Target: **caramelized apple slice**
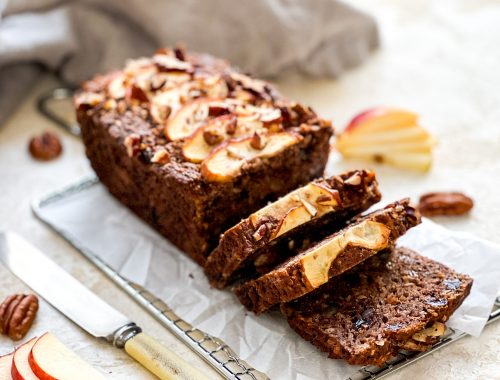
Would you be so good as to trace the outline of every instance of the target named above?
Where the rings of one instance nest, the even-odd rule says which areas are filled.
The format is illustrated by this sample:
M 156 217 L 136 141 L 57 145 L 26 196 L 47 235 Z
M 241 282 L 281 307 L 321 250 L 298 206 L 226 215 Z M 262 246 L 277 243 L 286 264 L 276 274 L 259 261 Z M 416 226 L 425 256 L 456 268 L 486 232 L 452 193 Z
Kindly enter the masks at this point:
M 126 93 L 126 84 L 125 86 L 126 76 L 122 73 L 117 73 L 113 78 L 108 84 L 107 87 L 107 91 L 110 97 L 114 99 L 120 99 L 125 97 Z
M 308 280 L 313 289 L 327 282 L 329 278 L 329 270 L 333 262 L 337 257 L 348 245 L 361 247 L 372 250 L 380 250 L 388 246 L 391 231 L 386 225 L 374 221 L 366 220 L 345 230 L 344 233 L 336 235 L 332 239 L 328 239 L 313 248 L 300 258 L 304 273 L 304 278 Z
M 230 114 L 226 115 L 220 116 L 209 121 L 206 125 L 199 128 L 189 137 L 187 138 L 182 150 L 184 157 L 189 161 L 197 163 L 202 161 L 222 142 L 230 138 L 239 137 L 240 133 L 237 129 L 237 119 L 235 115 Z
M 208 115 L 208 105 L 216 100 L 204 98 L 194 100 L 186 104 L 176 112 L 167 123 L 165 130 L 166 137 L 173 141 L 185 138 L 190 135 L 206 122 Z
M 251 145 L 252 137 L 227 142 L 216 149 L 204 160 L 201 166 L 201 172 L 204 177 L 210 181 L 221 181 L 219 182 L 229 181 L 238 174 L 245 163 L 254 159 L 274 156 L 289 147 L 299 142 L 302 138 L 301 136 L 290 132 L 283 132 L 268 136 L 266 144 L 262 149 L 256 149 Z

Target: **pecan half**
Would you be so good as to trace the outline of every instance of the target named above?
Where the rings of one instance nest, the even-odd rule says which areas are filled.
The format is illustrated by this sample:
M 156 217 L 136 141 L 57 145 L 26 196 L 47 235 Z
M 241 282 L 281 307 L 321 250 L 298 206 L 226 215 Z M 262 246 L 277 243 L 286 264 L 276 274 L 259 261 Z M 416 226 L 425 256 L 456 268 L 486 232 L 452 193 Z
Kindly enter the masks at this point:
M 422 196 L 421 196 L 418 207 L 422 215 L 426 216 L 449 215 L 462 215 L 468 212 L 473 206 L 473 200 L 469 197 L 459 192 L 436 192 L 432 193 L 428 193 Z
M 63 148 L 61 143 L 57 135 L 51 132 L 45 132 L 40 135 L 32 138 L 29 143 L 29 151 L 34 158 L 38 160 L 44 161 L 48 161 L 57 158 L 61 153 Z
M 0 306 L 0 332 L 8 336 L 13 340 L 19 340 L 23 338 L 31 327 L 39 307 L 38 298 L 34 295 L 15 294 L 6 298 Z

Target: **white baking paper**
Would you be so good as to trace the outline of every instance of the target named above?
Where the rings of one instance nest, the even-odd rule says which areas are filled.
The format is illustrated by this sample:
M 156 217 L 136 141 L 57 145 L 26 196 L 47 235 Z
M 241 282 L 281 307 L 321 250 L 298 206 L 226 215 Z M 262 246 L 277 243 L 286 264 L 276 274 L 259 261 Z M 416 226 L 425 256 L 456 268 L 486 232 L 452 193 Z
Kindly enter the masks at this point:
M 109 195 L 102 185 L 96 184 L 82 191 L 65 197 L 42 208 L 42 217 L 63 232 L 78 244 L 94 253 L 125 277 L 144 286 L 167 303 L 180 316 L 197 327 L 223 339 L 244 359 L 273 379 L 344 379 L 354 373 L 358 367 L 351 366 L 340 360 L 329 359 L 290 329 L 285 320 L 276 310 L 258 317 L 246 311 L 231 292 L 211 289 L 200 267 L 184 255 Z M 425 219 L 421 225 L 409 231 L 399 242 L 474 278 L 474 283 L 471 294 L 450 320 L 448 325 L 473 335 L 479 335 L 485 325 L 500 284 L 500 247 L 491 243 L 463 233 L 453 232 Z

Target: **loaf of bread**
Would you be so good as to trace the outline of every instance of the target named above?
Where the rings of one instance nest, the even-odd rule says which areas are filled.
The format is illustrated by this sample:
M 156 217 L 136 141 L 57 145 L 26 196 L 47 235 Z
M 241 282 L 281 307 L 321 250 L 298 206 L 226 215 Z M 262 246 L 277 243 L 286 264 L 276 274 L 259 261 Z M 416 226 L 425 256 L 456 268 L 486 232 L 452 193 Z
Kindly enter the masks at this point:
M 310 108 L 285 99 L 269 84 L 234 70 L 226 62 L 206 55 L 190 54 L 178 49 L 161 49 L 153 57 L 131 60 L 123 70 L 96 77 L 84 84 L 82 89 L 75 97 L 75 105 L 87 156 L 100 180 L 114 196 L 200 264 L 204 264 L 207 255 L 217 244 L 221 233 L 267 203 L 322 175 L 329 153 L 329 140 L 333 132 L 330 122 L 319 118 Z

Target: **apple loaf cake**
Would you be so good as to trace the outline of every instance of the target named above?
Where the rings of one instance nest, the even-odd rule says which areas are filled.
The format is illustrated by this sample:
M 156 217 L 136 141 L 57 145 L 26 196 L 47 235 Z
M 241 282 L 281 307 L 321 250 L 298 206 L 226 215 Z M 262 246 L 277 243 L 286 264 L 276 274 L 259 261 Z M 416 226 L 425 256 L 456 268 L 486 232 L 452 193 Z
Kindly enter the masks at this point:
M 160 49 L 154 56 L 130 61 L 123 70 L 96 77 L 83 84 L 81 91 L 75 95 L 75 106 L 88 158 L 101 181 L 114 196 L 200 264 L 204 264 L 207 255 L 217 244 L 221 233 L 267 203 L 322 175 L 329 153 L 329 142 L 333 129 L 330 122 L 319 118 L 312 109 L 285 98 L 268 83 L 238 72 L 223 61 L 206 55 L 191 53 L 178 49 Z
M 269 272 L 257 278 L 246 282 L 234 289 L 235 293 L 246 308 L 258 314 L 279 303 L 289 302 L 306 294 L 326 283 L 331 278 L 337 276 L 368 258 L 385 249 L 389 249 L 395 245 L 395 241 L 409 229 L 420 223 L 420 217 L 417 210 L 409 205 L 409 199 L 403 200 L 390 204 L 383 209 L 371 213 L 354 221 L 343 229 L 331 235 L 318 243 L 288 259 Z
M 297 333 L 333 358 L 344 359 L 350 364 L 379 366 L 402 350 L 417 351 L 426 351 L 447 331 L 444 324 L 469 294 L 473 281 L 469 276 L 457 273 L 444 265 L 422 256 L 407 248 L 398 248 L 393 250 L 387 250 L 370 258 L 307 295 L 288 303 L 282 304 L 281 309 L 289 324 Z
M 222 288 L 237 279 L 251 276 L 257 273 L 263 273 L 290 256 L 298 249 L 314 239 L 321 239 L 333 231 L 341 229 L 347 220 L 364 211 L 380 200 L 381 196 L 374 172 L 367 170 L 354 170 L 328 178 L 316 180 L 290 193 L 250 215 L 223 234 L 216 249 L 209 255 L 205 267 L 205 272 L 213 287 Z

